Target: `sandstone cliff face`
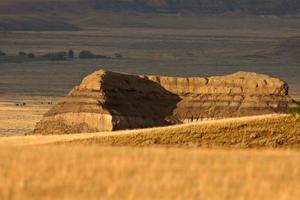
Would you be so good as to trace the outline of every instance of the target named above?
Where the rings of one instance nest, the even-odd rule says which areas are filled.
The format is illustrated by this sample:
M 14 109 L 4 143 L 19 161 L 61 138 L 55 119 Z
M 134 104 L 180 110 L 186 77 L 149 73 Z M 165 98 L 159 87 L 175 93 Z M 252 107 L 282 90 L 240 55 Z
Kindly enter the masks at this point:
M 226 76 L 219 76 L 207 78 L 194 77 L 188 78 L 165 77 L 159 76 L 138 76 L 111 72 L 103 70 L 100 70 L 86 77 L 81 84 L 73 89 L 62 102 L 53 107 L 36 126 L 35 133 L 77 133 L 88 132 L 107 131 L 168 125 L 202 120 L 214 118 L 222 118 L 285 112 L 293 105 L 293 101 L 288 95 L 288 86 L 284 81 L 264 75 L 254 73 L 240 72 Z

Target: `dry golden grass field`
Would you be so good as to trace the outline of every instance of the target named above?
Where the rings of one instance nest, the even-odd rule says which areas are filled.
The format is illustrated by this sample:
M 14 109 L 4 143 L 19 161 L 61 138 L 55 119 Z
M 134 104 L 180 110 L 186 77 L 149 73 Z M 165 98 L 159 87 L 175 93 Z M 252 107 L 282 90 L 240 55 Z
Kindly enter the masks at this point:
M 0 199 L 116 199 L 213 199 L 217 200 L 224 199 L 247 199 L 251 200 L 256 199 L 297 200 L 300 194 L 300 156 L 299 152 L 266 150 L 266 151 L 249 150 L 241 151 L 190 149 L 162 148 L 143 148 L 84 146 L 80 145 L 72 146 L 65 145 L 59 146 L 3 147 L 0 150 L 0 178 Z
M 298 199 L 300 192 L 300 158 L 299 149 L 300 119 L 294 116 L 286 115 L 267 115 L 260 116 L 201 122 L 176 126 L 109 133 L 80 134 L 70 135 L 51 135 L 47 136 L 37 135 L 0 137 L 0 199 L 31 199 L 161 199 L 251 199 L 282 199 L 287 200 Z M 0 120 L 0 127 L 9 126 L 11 130 L 26 131 L 32 129 L 34 124 L 50 106 L 27 102 L 26 107 L 17 107 L 12 104 L 1 104 L 1 112 L 12 117 L 15 121 L 9 124 L 7 120 Z M 23 118 L 17 117 L 18 109 Z

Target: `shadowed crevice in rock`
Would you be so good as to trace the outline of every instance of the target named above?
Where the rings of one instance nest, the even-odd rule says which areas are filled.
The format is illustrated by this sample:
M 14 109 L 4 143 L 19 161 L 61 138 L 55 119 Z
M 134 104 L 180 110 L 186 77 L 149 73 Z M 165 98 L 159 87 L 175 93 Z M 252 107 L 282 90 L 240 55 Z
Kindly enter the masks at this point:
M 206 78 L 196 77 L 185 78 L 156 76 L 141 76 L 131 75 L 100 70 L 86 77 L 79 86 L 77 86 L 69 93 L 65 99 L 53 107 L 36 126 L 34 132 L 43 134 L 74 133 L 105 131 L 111 131 L 125 129 L 141 128 L 184 123 L 209 119 L 214 119 L 287 112 L 289 108 L 294 106 L 293 100 L 288 95 L 288 86 L 284 81 L 266 75 L 246 72 L 240 72 L 225 76 L 219 76 Z

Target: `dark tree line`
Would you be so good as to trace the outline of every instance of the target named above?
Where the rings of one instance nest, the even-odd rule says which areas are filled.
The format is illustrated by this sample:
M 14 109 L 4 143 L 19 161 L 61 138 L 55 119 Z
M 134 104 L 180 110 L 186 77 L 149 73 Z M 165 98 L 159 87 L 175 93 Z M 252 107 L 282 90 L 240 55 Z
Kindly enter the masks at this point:
M 33 53 L 27 53 L 23 51 L 18 52 L 18 56 L 21 57 L 25 57 L 30 58 L 30 59 L 39 57 L 40 58 L 45 58 L 48 60 L 64 60 L 77 58 L 75 52 L 71 49 L 67 51 L 64 51 L 52 52 L 41 55 L 38 56 Z M 91 51 L 83 50 L 78 53 L 78 58 L 83 59 L 109 59 L 112 58 L 104 55 L 96 54 Z M 116 53 L 114 54 L 115 58 L 121 58 L 123 57 L 122 54 L 118 53 Z M 1 51 L 0 52 L 0 57 L 4 57 L 8 55 L 7 54 Z

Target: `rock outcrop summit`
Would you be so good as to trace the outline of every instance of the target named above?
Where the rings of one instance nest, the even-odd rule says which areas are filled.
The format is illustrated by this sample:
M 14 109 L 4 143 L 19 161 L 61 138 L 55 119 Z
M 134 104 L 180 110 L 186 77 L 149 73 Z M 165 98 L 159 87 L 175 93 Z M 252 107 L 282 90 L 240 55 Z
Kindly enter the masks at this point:
M 288 96 L 288 86 L 286 82 L 276 78 L 261 74 L 245 72 L 239 72 L 225 76 L 216 76 L 207 78 L 195 77 L 184 78 L 178 77 L 150 76 L 138 76 L 101 70 L 95 72 L 83 79 L 82 83 L 74 88 L 63 100 L 46 113 L 41 121 L 36 126 L 34 132 L 45 134 L 76 133 L 108 131 L 169 125 L 211 119 L 234 117 L 287 112 L 289 108 L 293 106 L 293 102 L 292 98 Z

